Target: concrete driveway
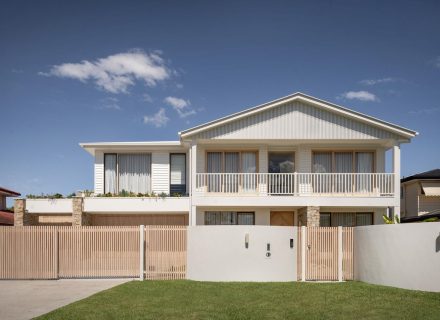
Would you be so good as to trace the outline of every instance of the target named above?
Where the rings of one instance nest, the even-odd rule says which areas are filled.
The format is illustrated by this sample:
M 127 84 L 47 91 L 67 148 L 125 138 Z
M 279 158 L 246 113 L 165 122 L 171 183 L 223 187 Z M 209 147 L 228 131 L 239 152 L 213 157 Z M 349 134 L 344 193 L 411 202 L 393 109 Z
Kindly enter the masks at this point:
M 131 280 L 132 279 L 81 279 L 79 280 L 10 280 L 0 281 L 0 319 L 4 320 L 15 319 L 30 319 L 81 299 L 83 299 L 100 291 L 108 289 Z

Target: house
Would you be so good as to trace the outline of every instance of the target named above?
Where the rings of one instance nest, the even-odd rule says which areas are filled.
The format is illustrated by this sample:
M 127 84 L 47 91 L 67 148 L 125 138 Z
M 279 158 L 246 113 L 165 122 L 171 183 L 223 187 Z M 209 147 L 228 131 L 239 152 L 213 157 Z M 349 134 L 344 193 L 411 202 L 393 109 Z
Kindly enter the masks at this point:
M 166 224 L 190 225 L 237 224 L 319 226 L 356 226 L 382 223 L 382 216 L 390 207 L 396 215 L 400 213 L 400 145 L 411 141 L 417 132 L 372 117 L 301 93 L 296 93 L 225 117 L 179 132 L 179 141 L 80 143 L 82 147 L 94 157 L 94 196 L 54 200 L 20 200 L 15 211 L 18 218 L 27 215 L 72 215 L 72 225 L 113 225 Z M 387 151 L 392 153 L 392 172 L 385 172 L 385 155 Z M 24 223 L 19 218 L 17 225 Z
M 434 169 L 432 170 L 420 173 L 401 179 L 401 210 L 402 222 L 420 221 L 432 217 L 440 217 L 440 169 Z
M 7 210 L 7 202 L 6 198 L 9 197 L 15 197 L 20 196 L 20 193 L 1 187 L 0 188 L 0 225 L 14 225 L 14 215 L 12 211 Z

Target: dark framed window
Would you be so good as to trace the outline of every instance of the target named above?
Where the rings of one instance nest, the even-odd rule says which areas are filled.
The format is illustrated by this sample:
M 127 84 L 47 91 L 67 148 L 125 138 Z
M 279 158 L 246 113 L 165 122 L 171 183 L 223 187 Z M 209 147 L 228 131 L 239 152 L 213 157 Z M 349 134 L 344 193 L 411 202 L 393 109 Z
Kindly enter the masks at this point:
M 334 212 L 332 213 L 324 212 L 320 214 L 320 227 L 339 227 L 337 226 L 348 227 L 371 225 L 373 224 L 373 212 L 360 212 L 356 213 L 352 212 Z
M 180 195 L 186 194 L 186 153 L 171 153 L 170 156 L 170 195 L 177 194 L 182 194 Z
M 246 212 L 212 211 L 206 211 L 205 214 L 205 225 L 255 225 L 255 212 Z

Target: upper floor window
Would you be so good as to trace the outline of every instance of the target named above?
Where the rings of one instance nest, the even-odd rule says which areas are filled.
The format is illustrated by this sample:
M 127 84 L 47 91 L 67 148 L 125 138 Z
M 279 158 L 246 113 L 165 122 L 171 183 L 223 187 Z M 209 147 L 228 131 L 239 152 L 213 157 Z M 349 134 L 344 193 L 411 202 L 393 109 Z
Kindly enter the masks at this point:
M 353 151 L 331 152 L 323 152 L 319 151 L 313 153 L 313 171 L 316 173 L 374 173 L 374 152 Z
M 293 173 L 295 169 L 294 162 L 294 153 L 290 152 L 270 152 L 268 155 L 268 172 L 271 173 Z
M 143 153 L 136 154 L 104 154 L 104 192 L 107 193 L 117 194 L 123 192 L 131 192 L 137 194 L 141 193 L 144 194 L 151 192 L 151 154 Z
M 177 194 L 186 194 L 186 154 L 182 153 L 176 154 L 170 154 L 170 195 Z
M 244 151 L 242 152 L 207 152 L 207 173 L 257 173 L 257 152 L 249 151 Z

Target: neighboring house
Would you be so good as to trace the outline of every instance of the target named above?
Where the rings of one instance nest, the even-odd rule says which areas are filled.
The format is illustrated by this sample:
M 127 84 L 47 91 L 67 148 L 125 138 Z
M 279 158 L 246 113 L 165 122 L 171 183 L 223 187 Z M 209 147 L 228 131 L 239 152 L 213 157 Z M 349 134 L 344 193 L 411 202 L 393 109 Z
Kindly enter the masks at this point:
M 402 221 L 417 221 L 433 217 L 440 217 L 440 168 L 417 174 L 401 179 L 401 211 Z
M 178 141 L 152 142 L 112 142 L 80 143 L 82 147 L 94 157 L 94 196 L 79 199 L 50 202 L 29 199 L 24 209 L 30 214 L 73 212 L 73 224 L 112 225 L 162 224 L 187 224 L 191 225 L 232 224 L 328 226 L 352 226 L 382 223 L 382 216 L 390 207 L 398 214 L 400 210 L 399 188 L 400 184 L 400 144 L 409 142 L 417 133 L 413 131 L 301 93 L 297 93 L 180 132 Z M 160 197 L 103 197 L 102 194 L 154 194 Z M 389 149 L 392 153 L 392 172 L 385 173 L 385 153 Z
M 0 225 L 14 225 L 14 215 L 12 211 L 7 210 L 7 205 L 6 198 L 9 197 L 15 197 L 20 196 L 20 193 L 1 187 L 0 188 Z

